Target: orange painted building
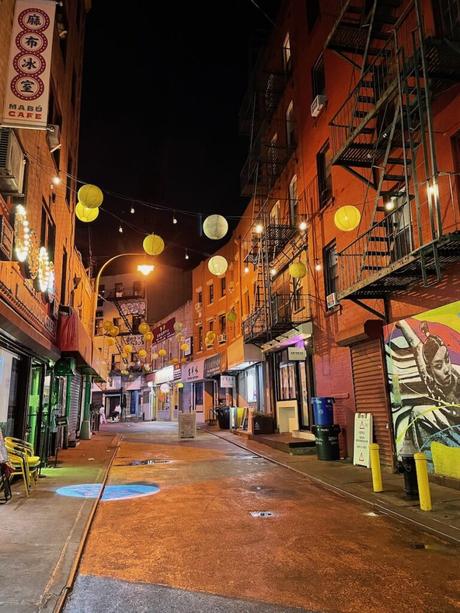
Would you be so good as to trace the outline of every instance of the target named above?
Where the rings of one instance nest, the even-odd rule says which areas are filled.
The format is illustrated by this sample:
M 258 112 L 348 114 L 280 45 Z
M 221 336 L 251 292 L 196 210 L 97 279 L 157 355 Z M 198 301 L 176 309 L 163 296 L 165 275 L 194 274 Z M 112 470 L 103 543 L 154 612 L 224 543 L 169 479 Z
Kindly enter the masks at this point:
M 341 454 L 352 456 L 355 413 L 372 413 L 374 442 L 380 443 L 382 462 L 393 467 L 403 437 L 431 456 L 431 442 L 457 447 L 458 409 L 443 406 L 442 391 L 435 396 L 429 417 L 421 418 L 412 402 L 402 371 L 397 374 L 390 359 L 395 353 L 407 356 L 422 396 L 428 396 L 430 363 L 419 360 L 419 351 L 428 348 L 430 331 L 415 338 L 399 333 L 389 341 L 388 332 L 396 322 L 458 301 L 460 226 L 458 188 L 460 128 L 455 111 L 459 103 L 460 57 L 453 51 L 459 37 L 458 4 L 452 0 L 353 2 L 291 0 L 283 2 L 276 27 L 260 57 L 242 107 L 241 126 L 250 136 L 251 149 L 242 173 L 242 192 L 251 200 L 240 223 L 226 247 L 235 277 L 235 298 L 225 297 L 225 309 L 236 303 L 245 345 L 261 348 L 266 397 L 261 408 L 274 415 L 279 431 L 309 430 L 314 422 L 310 401 L 313 396 L 334 397 L 334 421 L 341 426 Z M 210 278 L 204 263 L 194 271 L 193 286 L 203 303 L 193 356 L 219 350 L 217 345 L 200 351 L 200 325 L 205 332 L 223 309 L 208 300 Z M 438 355 L 447 352 L 448 341 L 438 336 Z M 460 365 L 455 362 L 448 385 L 455 385 Z M 442 435 L 439 423 L 446 421 L 448 436 Z M 401 402 L 410 407 L 404 415 Z

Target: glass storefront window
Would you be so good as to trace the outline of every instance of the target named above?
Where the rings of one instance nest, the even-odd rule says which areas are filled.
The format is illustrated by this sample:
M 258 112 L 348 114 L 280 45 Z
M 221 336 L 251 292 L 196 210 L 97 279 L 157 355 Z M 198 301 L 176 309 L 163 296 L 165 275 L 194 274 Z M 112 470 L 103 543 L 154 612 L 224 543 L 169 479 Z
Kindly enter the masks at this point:
M 257 390 L 256 369 L 251 367 L 246 373 L 247 399 L 248 403 L 257 403 Z
M 297 398 L 296 373 L 296 367 L 295 363 L 281 363 L 279 367 L 279 371 L 280 383 L 279 390 L 280 400 L 288 400 Z

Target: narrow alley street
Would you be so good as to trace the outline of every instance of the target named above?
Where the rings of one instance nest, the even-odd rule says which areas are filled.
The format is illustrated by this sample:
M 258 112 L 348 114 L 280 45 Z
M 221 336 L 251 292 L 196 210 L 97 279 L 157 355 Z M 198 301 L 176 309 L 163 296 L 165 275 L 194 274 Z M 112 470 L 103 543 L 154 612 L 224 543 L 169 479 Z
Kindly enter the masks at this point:
M 460 581 L 458 573 L 458 549 L 393 520 L 369 511 L 365 506 L 326 490 L 290 470 L 283 468 L 207 432 L 199 431 L 196 439 L 178 440 L 176 423 L 107 424 L 104 430 L 122 434 L 122 440 L 113 464 L 86 543 L 75 584 L 64 610 L 69 613 L 131 611 L 185 612 L 250 611 L 405 611 L 441 612 L 458 610 Z M 137 485 L 131 493 L 127 485 Z

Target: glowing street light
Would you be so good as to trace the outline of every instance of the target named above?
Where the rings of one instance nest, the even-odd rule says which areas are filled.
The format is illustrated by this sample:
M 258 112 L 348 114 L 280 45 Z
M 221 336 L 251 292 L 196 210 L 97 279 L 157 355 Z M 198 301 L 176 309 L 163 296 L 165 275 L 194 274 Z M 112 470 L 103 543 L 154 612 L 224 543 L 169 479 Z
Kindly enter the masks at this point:
M 137 266 L 137 270 L 143 274 L 144 276 L 148 276 L 154 269 L 155 268 L 154 265 L 142 264 Z

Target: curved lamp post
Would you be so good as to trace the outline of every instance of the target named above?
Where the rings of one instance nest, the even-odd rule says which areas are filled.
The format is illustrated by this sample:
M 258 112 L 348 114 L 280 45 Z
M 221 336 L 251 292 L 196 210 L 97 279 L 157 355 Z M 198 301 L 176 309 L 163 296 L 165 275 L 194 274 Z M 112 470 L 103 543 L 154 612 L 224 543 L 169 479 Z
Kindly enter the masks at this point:
M 95 335 L 96 317 L 100 280 L 103 272 L 112 262 L 121 257 L 132 256 L 146 256 L 145 252 L 140 253 L 124 253 L 118 254 L 109 259 L 103 264 L 99 270 L 95 280 L 94 293 L 94 303 L 92 313 L 92 319 L 91 323 L 92 327 L 92 339 Z M 83 440 L 89 440 L 91 437 L 90 412 L 91 385 L 92 379 L 90 375 L 87 375 L 85 397 L 84 412 L 80 430 L 80 438 Z M 140 265 L 137 270 L 146 276 L 153 271 L 154 267 L 153 265 Z

